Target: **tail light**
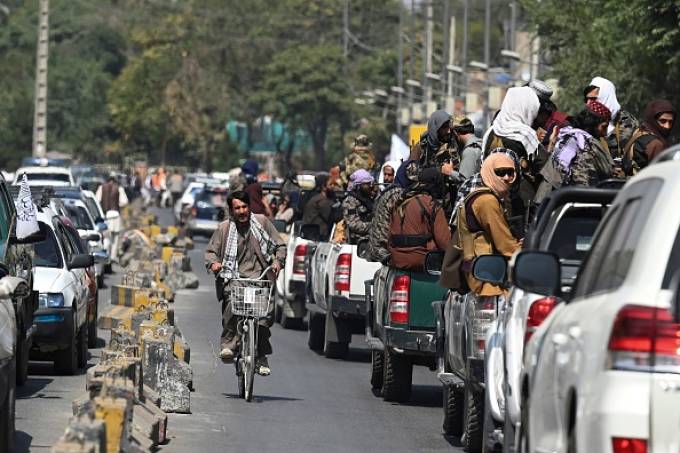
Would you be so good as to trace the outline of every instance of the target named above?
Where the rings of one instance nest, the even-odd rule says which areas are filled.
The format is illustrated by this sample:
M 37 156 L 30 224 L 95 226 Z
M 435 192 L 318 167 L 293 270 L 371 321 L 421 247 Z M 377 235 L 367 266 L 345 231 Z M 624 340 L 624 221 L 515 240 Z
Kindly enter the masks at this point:
M 410 299 L 410 277 L 407 275 L 403 275 L 396 277 L 392 285 L 389 303 L 389 313 L 391 324 L 408 324 L 409 307 Z
M 476 302 L 474 315 L 472 318 L 472 356 L 483 360 L 485 351 L 486 334 L 497 316 L 497 297 L 494 296 L 490 297 L 480 297 Z
M 680 324 L 673 322 L 671 314 L 667 309 L 654 307 L 635 305 L 626 305 L 618 313 L 612 329 L 608 345 L 609 353 L 609 364 L 612 369 L 649 372 L 653 371 L 670 372 L 680 372 Z
M 525 344 L 527 343 L 533 334 L 548 316 L 557 304 L 557 299 L 554 297 L 546 297 L 534 301 L 529 310 L 526 322 L 526 327 L 524 340 Z
M 612 440 L 612 449 L 614 453 L 647 453 L 647 440 L 643 439 L 629 438 L 614 437 Z
M 296 246 L 294 253 L 293 262 L 293 274 L 300 275 L 305 275 L 305 259 L 307 251 L 307 244 L 301 244 Z
M 351 263 L 352 255 L 348 253 L 343 253 L 338 256 L 336 263 L 334 278 L 334 286 L 336 291 L 350 291 L 350 285 Z

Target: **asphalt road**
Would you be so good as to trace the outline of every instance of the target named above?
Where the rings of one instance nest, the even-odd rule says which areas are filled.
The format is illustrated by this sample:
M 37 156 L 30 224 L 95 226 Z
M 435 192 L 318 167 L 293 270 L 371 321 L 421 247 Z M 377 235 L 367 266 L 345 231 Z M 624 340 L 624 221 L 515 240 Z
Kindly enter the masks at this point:
M 225 365 L 218 358 L 220 315 L 212 277 L 202 271 L 202 258 L 206 240 L 197 239 L 196 250 L 190 251 L 193 267 L 201 281 L 198 289 L 178 291 L 174 305 L 177 323 L 190 344 L 195 389 L 191 397 L 192 414 L 170 414 L 168 425 L 169 442 L 159 451 L 183 453 L 236 451 L 241 452 L 362 452 L 461 451 L 455 442 L 442 435 L 441 386 L 432 372 L 422 367 L 414 368 L 413 396 L 408 404 L 387 403 L 373 394 L 370 387 L 370 354 L 361 336 L 354 336 L 348 360 L 329 360 L 307 348 L 307 331 L 284 330 L 276 324 L 271 335 L 274 353 L 270 358 L 272 376 L 255 378 L 253 403 L 238 399 L 233 365 Z M 44 451 L 59 438 L 71 413 L 71 400 L 84 392 L 84 375 L 67 377 L 54 375 L 50 365 L 31 363 L 31 376 L 27 385 L 18 392 L 17 411 L 18 451 Z M 99 349 L 91 350 L 93 364 L 99 355 Z M 104 292 L 99 303 L 108 301 L 108 289 Z M 161 220 L 168 220 L 169 211 L 161 212 Z

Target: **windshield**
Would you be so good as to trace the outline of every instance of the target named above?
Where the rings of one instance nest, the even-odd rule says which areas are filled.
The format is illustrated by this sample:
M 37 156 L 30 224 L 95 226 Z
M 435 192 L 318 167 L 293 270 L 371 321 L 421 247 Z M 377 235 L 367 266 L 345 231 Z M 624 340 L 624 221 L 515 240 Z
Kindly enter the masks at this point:
M 69 174 L 57 173 L 26 173 L 27 177 L 29 181 L 40 181 L 44 180 L 66 182 L 70 182 Z
M 66 205 L 65 207 L 69 218 L 72 220 L 77 229 L 88 230 L 94 230 L 94 226 L 92 223 L 87 211 L 84 207 L 80 206 L 72 205 Z
M 599 207 L 580 207 L 570 208 L 561 218 L 550 241 L 548 249 L 557 254 L 562 260 L 569 260 L 582 261 L 585 257 L 589 249 L 595 232 L 603 214 L 603 208 Z
M 46 232 L 46 240 L 32 244 L 34 252 L 33 265 L 40 267 L 46 267 L 59 268 L 63 267 L 59 245 L 53 231 L 42 223 L 40 225 L 42 230 Z
M 227 192 L 222 192 L 204 191 L 200 193 L 197 199 L 198 202 L 208 203 L 214 206 L 219 207 L 225 207 L 227 198 Z

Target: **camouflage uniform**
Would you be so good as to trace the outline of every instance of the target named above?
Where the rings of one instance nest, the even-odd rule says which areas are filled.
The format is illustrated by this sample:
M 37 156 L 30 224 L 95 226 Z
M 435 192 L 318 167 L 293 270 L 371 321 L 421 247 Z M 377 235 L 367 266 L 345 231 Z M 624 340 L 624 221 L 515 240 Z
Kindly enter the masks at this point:
M 347 236 L 349 244 L 357 244 L 358 241 L 367 237 L 370 230 L 373 205 L 373 201 L 367 198 L 363 195 L 355 191 L 349 193 L 342 203 L 343 215 L 347 230 Z
M 370 225 L 368 253 L 370 261 L 377 261 L 387 265 L 390 259 L 389 244 L 389 229 L 393 210 L 400 199 L 403 192 L 402 188 L 393 184 L 385 190 L 376 201 L 373 215 Z
M 344 162 L 345 171 L 340 175 L 340 179 L 343 185 L 346 186 L 349 180 L 350 175 L 359 169 L 364 169 L 370 172 L 374 171 L 376 167 L 376 160 L 372 150 L 372 145 L 366 135 L 359 135 L 354 141 L 351 152 L 345 157 Z
M 625 147 L 635 131 L 639 126 L 639 122 L 633 115 L 626 111 L 620 110 L 614 119 L 615 129 L 606 139 L 606 143 L 611 156 L 615 158 L 619 157 L 623 157 Z
M 571 174 L 566 184 L 580 186 L 595 186 L 600 182 L 612 177 L 614 169 L 614 164 L 611 156 L 598 140 L 594 139 L 590 139 L 586 141 L 584 149 L 578 153 L 574 158 L 571 167 Z

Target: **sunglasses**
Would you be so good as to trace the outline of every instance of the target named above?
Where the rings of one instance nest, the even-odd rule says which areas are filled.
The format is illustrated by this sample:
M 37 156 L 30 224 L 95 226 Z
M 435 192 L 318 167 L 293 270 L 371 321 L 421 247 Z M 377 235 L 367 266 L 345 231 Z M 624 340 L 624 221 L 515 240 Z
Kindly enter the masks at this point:
M 514 176 L 515 174 L 515 170 L 511 168 L 499 168 L 494 170 L 494 173 L 499 177 L 510 176 Z

